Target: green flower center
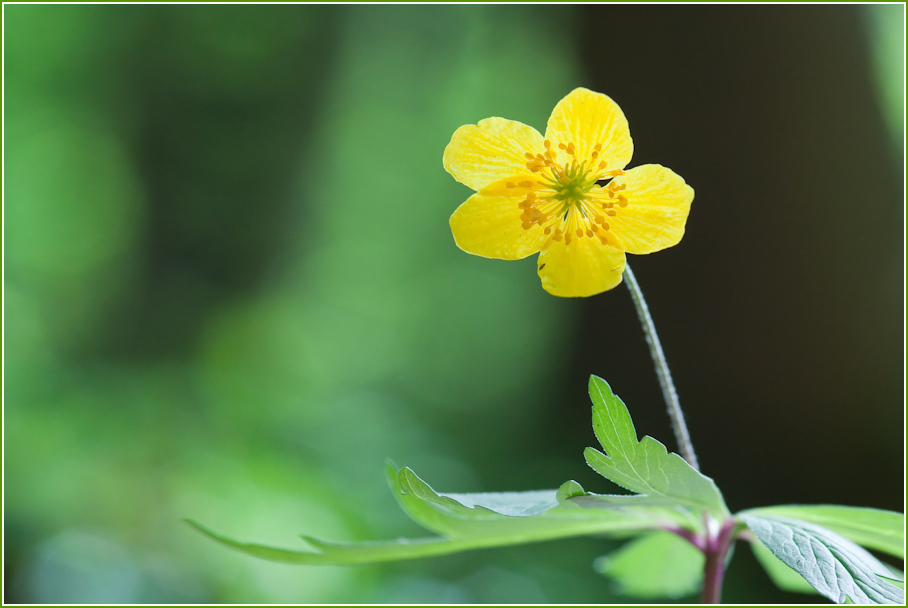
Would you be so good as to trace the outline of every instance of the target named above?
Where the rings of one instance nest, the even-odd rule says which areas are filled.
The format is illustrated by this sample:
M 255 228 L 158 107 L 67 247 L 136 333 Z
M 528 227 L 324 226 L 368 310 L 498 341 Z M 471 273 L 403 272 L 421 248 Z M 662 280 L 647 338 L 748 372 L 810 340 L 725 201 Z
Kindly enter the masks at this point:
M 556 169 L 551 180 L 547 180 L 553 193 L 551 197 L 568 205 L 580 203 L 597 183 L 596 177 L 589 172 L 586 167 L 580 166 L 575 162 L 559 171 Z
M 600 187 L 597 182 L 623 175 L 623 171 L 619 169 L 607 170 L 607 164 L 599 159 L 602 144 L 597 144 L 586 159 L 578 159 L 574 143 L 561 143 L 557 146 L 568 155 L 569 159 L 565 164 L 558 163 L 558 156 L 550 141 L 545 139 L 545 153 L 525 153 L 527 169 L 538 176 L 537 181 L 507 182 L 507 188 L 529 188 L 525 198 L 517 206 L 522 210 L 520 217 L 522 228 L 527 231 L 536 226 L 541 227 L 543 234 L 549 237 L 543 248 L 553 241 L 563 241 L 569 246 L 572 239 L 595 238 L 603 245 L 610 245 L 614 241 L 607 235 L 610 228 L 608 220 L 618 214 L 615 207 L 622 208 L 628 204 L 627 199 L 618 193 L 626 187 L 611 180 L 607 185 Z M 594 188 L 599 188 L 603 191 L 594 196 L 590 195 Z

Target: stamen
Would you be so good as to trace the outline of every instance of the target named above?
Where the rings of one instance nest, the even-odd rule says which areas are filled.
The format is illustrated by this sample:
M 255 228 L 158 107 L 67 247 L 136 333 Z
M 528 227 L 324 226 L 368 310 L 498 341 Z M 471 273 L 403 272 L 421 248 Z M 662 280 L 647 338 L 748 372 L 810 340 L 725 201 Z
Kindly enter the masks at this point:
M 542 162 L 537 160 L 533 160 L 526 163 L 527 169 L 535 173 L 540 171 L 544 168 L 545 164 Z

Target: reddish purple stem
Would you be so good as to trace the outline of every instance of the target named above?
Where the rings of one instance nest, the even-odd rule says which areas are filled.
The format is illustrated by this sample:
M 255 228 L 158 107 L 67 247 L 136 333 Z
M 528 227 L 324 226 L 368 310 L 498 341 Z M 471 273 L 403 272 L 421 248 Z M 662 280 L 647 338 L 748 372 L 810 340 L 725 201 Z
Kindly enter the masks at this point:
M 734 539 L 735 523 L 733 519 L 729 518 L 724 522 L 716 536 L 707 536 L 704 554 L 706 559 L 704 567 L 704 583 L 701 598 L 701 602 L 705 604 L 721 604 L 721 594 L 727 556 Z
M 701 599 L 702 604 L 721 604 L 721 593 L 727 555 L 735 538 L 736 523 L 732 517 L 724 521 L 715 535 L 711 534 L 708 525 L 706 534 L 701 536 L 688 529 L 674 528 L 668 530 L 687 540 L 705 555 L 704 575 L 704 581 Z

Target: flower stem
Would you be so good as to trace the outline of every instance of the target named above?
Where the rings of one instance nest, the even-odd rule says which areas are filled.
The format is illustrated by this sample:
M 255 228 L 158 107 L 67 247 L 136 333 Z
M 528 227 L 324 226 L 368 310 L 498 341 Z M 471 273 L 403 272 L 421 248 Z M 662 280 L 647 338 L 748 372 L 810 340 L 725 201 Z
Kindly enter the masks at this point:
M 682 456 L 694 469 L 699 470 L 699 466 L 680 405 L 676 390 L 649 310 L 639 285 L 629 265 L 626 264 L 624 272 L 625 280 L 635 305 L 640 322 L 643 328 L 666 404 L 676 439 Z

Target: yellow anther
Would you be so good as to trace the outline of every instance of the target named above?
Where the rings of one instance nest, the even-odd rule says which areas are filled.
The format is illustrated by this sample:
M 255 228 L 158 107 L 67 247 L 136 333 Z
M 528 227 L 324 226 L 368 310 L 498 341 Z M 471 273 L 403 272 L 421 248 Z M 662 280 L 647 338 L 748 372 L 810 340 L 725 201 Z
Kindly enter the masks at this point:
M 563 236 L 565 236 L 565 243 L 566 245 L 570 245 L 571 240 L 572 236 L 571 233 L 567 233 Z
M 544 232 L 545 235 L 547 235 L 551 234 L 552 230 L 551 226 L 546 226 L 543 232 Z
M 544 140 L 544 145 L 546 149 L 549 149 L 551 147 L 551 143 L 548 139 Z
M 559 241 L 559 243 L 562 239 L 562 235 L 556 232 L 551 238 L 556 241 Z
M 591 238 L 594 236 L 594 231 L 590 228 L 589 227 L 586 231 L 586 235 Z
M 534 182 L 527 180 L 523 181 L 521 181 L 518 185 L 523 188 L 532 188 L 534 184 Z M 530 192 L 529 196 L 534 197 L 534 193 Z
M 600 227 L 596 224 L 594 223 L 589 225 L 592 232 L 598 232 L 599 228 Z M 597 218 L 597 222 L 599 219 L 600 218 Z
M 529 152 L 527 152 L 526 151 L 525 156 L 528 160 L 531 160 L 535 158 L 535 155 Z
M 517 186 L 512 182 L 507 182 L 506 185 L 507 188 L 514 188 Z
M 618 198 L 618 203 L 621 208 L 625 207 L 628 205 L 628 201 L 623 195 L 619 195 Z
M 607 215 L 613 217 L 617 215 L 617 212 L 611 209 L 609 209 L 604 212 L 607 214 Z
M 576 231 L 576 234 L 578 238 L 582 238 L 584 234 L 584 232 L 582 228 L 578 228 Z

